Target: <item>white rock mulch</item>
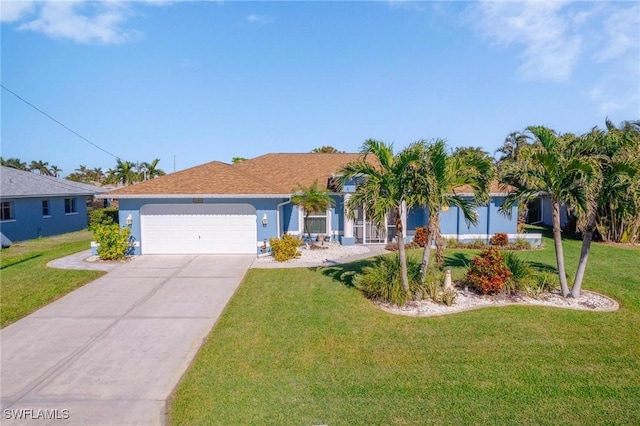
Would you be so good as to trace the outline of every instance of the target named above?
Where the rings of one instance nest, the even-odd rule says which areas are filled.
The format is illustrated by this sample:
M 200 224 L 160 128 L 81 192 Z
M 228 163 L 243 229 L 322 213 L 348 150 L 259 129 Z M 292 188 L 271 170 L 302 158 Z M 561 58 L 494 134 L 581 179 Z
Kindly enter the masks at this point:
M 275 263 L 290 264 L 294 263 L 313 264 L 321 264 L 330 262 L 334 260 L 358 254 L 368 253 L 371 251 L 366 246 L 358 245 L 344 246 L 338 243 L 329 242 L 319 247 L 327 247 L 325 248 L 315 249 L 307 248 L 302 245 L 300 249 L 301 255 L 300 257 L 283 262 L 276 262 L 272 255 L 261 256 L 256 259 L 254 263 Z
M 614 311 L 619 309 L 618 302 L 606 296 L 593 292 L 583 290 L 580 297 L 576 299 L 563 297 L 559 292 L 545 294 L 537 298 L 522 296 L 493 296 L 481 295 L 456 289 L 458 296 L 452 306 L 448 306 L 430 301 L 409 302 L 405 307 L 392 306 L 387 304 L 377 304 L 382 310 L 395 314 L 411 316 L 433 316 L 449 314 L 486 307 L 496 307 L 512 305 L 535 305 L 571 309 L 597 311 Z

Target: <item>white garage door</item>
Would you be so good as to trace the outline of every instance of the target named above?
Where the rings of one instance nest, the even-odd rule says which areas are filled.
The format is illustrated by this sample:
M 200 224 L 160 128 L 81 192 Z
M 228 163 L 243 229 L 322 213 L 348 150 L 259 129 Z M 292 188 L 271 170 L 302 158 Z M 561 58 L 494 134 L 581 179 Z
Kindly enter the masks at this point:
M 257 223 L 255 207 L 247 204 L 195 204 L 191 205 L 169 204 L 148 204 L 141 207 L 141 254 L 255 254 L 257 250 Z

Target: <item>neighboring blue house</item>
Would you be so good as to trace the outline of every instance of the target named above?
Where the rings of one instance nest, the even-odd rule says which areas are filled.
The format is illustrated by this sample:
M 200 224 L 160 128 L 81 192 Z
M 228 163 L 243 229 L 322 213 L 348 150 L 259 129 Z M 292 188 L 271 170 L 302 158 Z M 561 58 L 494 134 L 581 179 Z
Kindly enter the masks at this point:
M 232 165 L 216 161 L 115 190 L 97 197 L 118 199 L 120 211 L 119 216 L 121 226 L 130 226 L 135 254 L 215 254 L 260 253 L 268 246 L 268 239 L 288 233 L 301 236 L 304 231 L 304 213 L 290 200 L 296 188 L 311 186 L 316 181 L 329 188 L 332 176 L 346 164 L 359 158 L 360 154 L 345 154 L 304 153 L 300 154 L 268 154 Z M 372 244 L 393 241 L 396 236 L 394 221 L 390 217 L 386 228 L 379 230 L 367 220 L 362 209 L 355 211 L 355 220 L 348 220 L 344 205 L 356 187 L 353 182 L 346 185 L 343 193 L 333 193 L 335 204 L 325 212 L 314 212 L 310 215 L 309 226 L 313 237 L 321 234 L 344 244 Z M 517 212 L 515 206 L 510 219 L 497 212 L 506 195 L 496 188 L 492 189 L 490 204 L 478 209 L 480 220 L 477 226 L 468 228 L 457 208 L 453 207 L 441 213 L 442 230 L 446 238 L 471 239 L 487 239 L 497 232 L 507 233 L 514 240 L 517 236 Z M 428 216 L 422 208 L 405 213 L 403 219 L 406 224 L 405 240 L 411 239 L 416 227 L 425 226 Z
M 77 231 L 87 227 L 87 199 L 104 190 L 101 188 L 2 166 L 0 177 L 1 181 L 0 194 L 0 229 L 3 235 L 13 241 L 20 241 Z
M 535 199 L 528 204 L 528 208 L 526 222 L 531 224 L 544 225 L 549 227 L 553 227 L 553 221 L 552 216 L 553 208 L 551 199 L 547 193 L 539 193 Z M 568 225 L 571 219 L 569 210 L 565 204 L 561 204 L 560 209 L 560 225 L 563 230 Z

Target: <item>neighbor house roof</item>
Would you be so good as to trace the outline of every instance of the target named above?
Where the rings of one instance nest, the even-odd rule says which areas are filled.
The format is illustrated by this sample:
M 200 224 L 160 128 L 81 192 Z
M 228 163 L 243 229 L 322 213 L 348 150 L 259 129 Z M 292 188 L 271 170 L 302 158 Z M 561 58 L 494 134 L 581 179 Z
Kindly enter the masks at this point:
M 224 198 L 253 196 L 268 197 L 281 197 L 291 195 L 296 188 L 308 187 L 316 181 L 323 187 L 327 187 L 331 177 L 347 164 L 362 158 L 360 153 L 271 153 L 237 163 L 233 165 L 215 161 L 150 180 L 120 188 L 103 195 L 101 197 L 120 198 L 215 197 Z M 505 192 L 495 183 L 491 189 L 492 195 Z M 471 193 L 471 188 L 461 187 L 455 191 L 461 194 Z M 372 157 L 370 161 L 375 161 Z
M 21 198 L 40 197 L 93 195 L 107 191 L 102 188 L 53 177 L 41 175 L 35 173 L 2 166 L 0 170 L 0 196 L 4 198 Z
M 489 194 L 493 196 L 496 195 L 505 195 L 514 190 L 515 188 L 511 186 L 502 184 L 497 181 L 491 183 L 489 190 Z M 460 195 L 473 195 L 473 189 L 468 185 L 464 185 L 455 188 L 454 190 L 455 194 Z
M 360 154 L 332 153 L 276 153 L 261 156 L 232 165 L 216 161 L 115 190 L 104 195 L 114 198 L 189 196 L 223 197 L 242 196 L 282 197 L 290 195 L 295 188 L 310 186 L 316 179 L 320 185 L 326 186 L 330 177 L 346 164 L 359 158 Z

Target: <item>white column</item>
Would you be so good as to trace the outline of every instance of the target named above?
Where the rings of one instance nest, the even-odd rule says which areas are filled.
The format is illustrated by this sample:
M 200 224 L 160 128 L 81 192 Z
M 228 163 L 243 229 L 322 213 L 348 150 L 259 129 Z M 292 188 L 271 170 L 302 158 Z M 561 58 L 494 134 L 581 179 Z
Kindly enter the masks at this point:
M 344 197 L 344 209 L 343 207 L 344 223 L 343 236 L 346 238 L 353 238 L 353 220 L 348 217 L 348 213 L 347 204 L 350 198 L 351 198 L 351 194 L 345 194 Z

